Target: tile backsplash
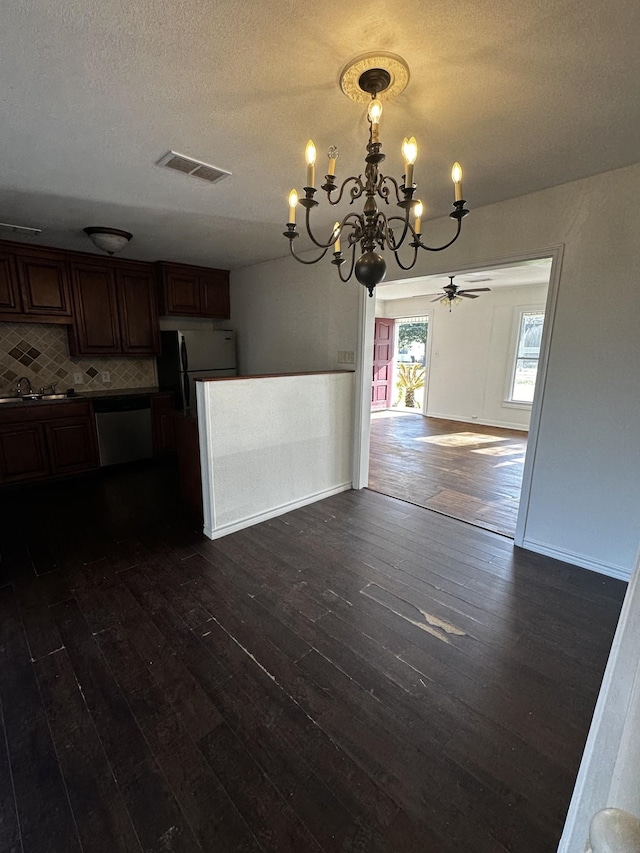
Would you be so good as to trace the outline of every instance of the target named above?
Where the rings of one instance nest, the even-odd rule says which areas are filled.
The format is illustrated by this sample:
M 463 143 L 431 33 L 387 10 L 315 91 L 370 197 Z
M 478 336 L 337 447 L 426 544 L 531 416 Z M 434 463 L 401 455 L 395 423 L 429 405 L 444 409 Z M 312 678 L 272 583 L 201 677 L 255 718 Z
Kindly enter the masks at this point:
M 14 391 L 18 377 L 27 377 L 35 390 L 54 382 L 58 385 L 57 391 L 63 392 L 72 387 L 79 391 L 95 391 L 126 388 L 151 387 L 157 385 L 155 358 L 140 359 L 109 357 L 71 358 L 69 354 L 66 327 L 56 325 L 12 323 L 0 323 L 0 392 Z M 78 384 L 73 374 L 81 374 L 83 381 Z M 109 382 L 102 379 L 105 371 L 109 373 Z

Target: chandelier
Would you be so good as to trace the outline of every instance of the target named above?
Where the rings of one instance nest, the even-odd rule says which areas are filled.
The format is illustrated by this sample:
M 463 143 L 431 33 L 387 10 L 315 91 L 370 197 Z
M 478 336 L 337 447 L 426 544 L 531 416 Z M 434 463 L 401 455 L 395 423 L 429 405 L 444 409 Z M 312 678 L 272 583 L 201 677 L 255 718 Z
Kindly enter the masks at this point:
M 322 188 L 330 205 L 338 205 L 347 194 L 351 204 L 364 196 L 364 205 L 361 213 L 351 212 L 335 223 L 328 240 L 318 240 L 311 228 L 311 211 L 320 204 L 314 197 L 317 191 L 315 184 L 316 146 L 310 139 L 306 147 L 307 178 L 303 197 L 294 188 L 289 195 L 289 219 L 284 236 L 288 238 L 291 253 L 296 260 L 306 265 L 318 263 L 333 246 L 333 262 L 342 281 L 348 281 L 355 272 L 356 279 L 367 288 L 370 296 L 386 275 L 386 263 L 381 251 L 390 250 L 401 270 L 411 270 L 415 264 L 420 250 L 441 251 L 452 245 L 461 233 L 462 219 L 468 214 L 462 194 L 462 170 L 459 163 L 454 163 L 451 174 L 454 185 L 454 210 L 448 215 L 458 223 L 453 238 L 441 246 L 430 246 L 423 242 L 421 233 L 423 210 L 422 202 L 414 197 L 417 187 L 413 180 L 418 146 L 414 137 L 403 139 L 402 148 L 405 170 L 400 183 L 392 177 L 381 173 L 380 166 L 385 159 L 379 136 L 379 127 L 383 106 L 380 96 L 387 100 L 402 91 L 408 81 L 408 67 L 401 57 L 379 52 L 356 58 L 341 73 L 341 85 L 344 92 L 355 101 L 368 103 L 369 140 L 366 147 L 364 178 L 360 175 L 347 177 L 338 188 L 335 174 L 338 149 L 332 145 L 328 152 L 328 168 Z M 306 234 L 321 252 L 315 259 L 307 260 L 296 254 L 293 243 L 299 235 L 296 223 L 296 211 L 298 204 L 304 208 Z M 401 210 L 398 215 L 387 215 L 377 207 L 379 202 L 389 205 L 391 200 Z M 399 252 L 407 244 L 414 252 L 402 261 Z M 358 245 L 361 252 L 356 260 Z M 341 249 L 346 243 L 346 253 Z

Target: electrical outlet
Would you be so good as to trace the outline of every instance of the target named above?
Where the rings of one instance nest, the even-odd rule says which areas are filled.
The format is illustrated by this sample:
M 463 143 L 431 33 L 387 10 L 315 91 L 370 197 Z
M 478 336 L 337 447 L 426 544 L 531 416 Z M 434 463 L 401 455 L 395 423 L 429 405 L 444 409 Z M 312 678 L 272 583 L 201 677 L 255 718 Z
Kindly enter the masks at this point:
M 110 375 L 110 371 L 103 371 L 101 374 L 101 379 L 103 383 L 110 383 L 111 381 Z
M 75 385 L 83 384 L 84 380 L 83 374 L 79 372 L 75 372 L 74 374 L 73 372 L 73 380 Z

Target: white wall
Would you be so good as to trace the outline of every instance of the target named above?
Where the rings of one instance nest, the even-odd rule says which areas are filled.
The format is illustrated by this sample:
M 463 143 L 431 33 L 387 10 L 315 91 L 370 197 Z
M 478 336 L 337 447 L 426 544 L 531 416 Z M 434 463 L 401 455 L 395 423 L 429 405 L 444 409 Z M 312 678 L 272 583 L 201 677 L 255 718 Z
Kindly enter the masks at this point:
M 451 269 L 480 268 L 565 245 L 549 362 L 549 371 L 534 462 L 529 508 L 525 524 L 525 546 L 604 571 L 629 577 L 639 542 L 640 462 L 637 434 L 640 421 L 640 275 L 640 168 L 640 164 L 472 211 L 464 223 L 462 238 L 442 255 L 425 253 L 409 275 L 445 274 Z M 338 349 L 356 349 L 358 330 L 357 313 L 360 285 L 353 281 L 342 285 L 329 261 L 305 268 L 289 257 L 231 273 L 233 318 L 240 336 L 244 370 L 333 369 Z M 428 222 L 425 237 L 434 244 L 450 233 L 451 220 Z M 466 190 L 472 202 L 472 183 Z
M 345 371 L 307 375 L 197 381 L 198 419 L 202 466 L 204 533 L 211 538 L 216 538 L 351 487 L 353 435 L 354 373 Z
M 625 810 L 640 817 L 640 787 L 637 782 L 640 771 L 640 662 L 638 654 L 640 643 L 640 621 L 637 617 L 640 606 L 640 556 L 626 595 L 600 691 L 559 848 L 560 853 L 583 853 L 591 819 L 601 809 L 611 807 Z M 613 843 L 607 850 L 632 850 L 617 839 L 619 846 Z
M 358 284 L 340 282 L 334 266 L 326 259 L 317 265 L 304 267 L 292 257 L 231 272 L 231 322 L 237 332 L 239 359 L 239 371 L 242 375 L 336 369 L 348 367 L 338 363 L 338 351 L 356 351 L 358 336 Z
M 547 285 L 524 286 L 496 288 L 473 301 L 467 300 L 449 309 L 426 298 L 417 298 L 380 301 L 376 309 L 378 315 L 392 318 L 431 315 L 429 327 L 430 343 L 428 354 L 427 414 L 431 416 L 527 430 L 529 425 L 531 408 L 505 403 L 508 376 L 510 372 L 514 345 L 514 323 L 519 308 L 544 307 L 547 294 Z

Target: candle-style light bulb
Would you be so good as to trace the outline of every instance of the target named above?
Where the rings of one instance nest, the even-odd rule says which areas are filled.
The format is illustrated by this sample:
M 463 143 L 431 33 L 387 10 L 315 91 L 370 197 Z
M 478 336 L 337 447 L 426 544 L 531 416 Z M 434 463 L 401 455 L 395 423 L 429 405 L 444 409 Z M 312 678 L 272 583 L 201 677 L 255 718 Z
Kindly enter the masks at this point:
M 383 108 L 382 102 L 375 97 L 370 103 L 368 109 L 368 117 L 372 127 L 372 142 L 378 143 L 379 139 L 379 123 Z
M 421 220 L 424 210 L 422 202 L 418 201 L 414 208 L 414 214 L 415 218 L 414 225 L 414 230 L 416 234 L 421 234 Z
M 411 137 L 403 139 L 402 148 L 402 154 L 405 164 L 405 187 L 413 187 L 413 169 L 417 156 L 417 143 L 415 137 Z
M 298 194 L 296 190 L 292 189 L 290 193 L 288 198 L 289 210 L 289 224 L 295 224 L 296 209 L 298 202 Z
M 328 150 L 328 156 L 329 160 L 328 165 L 328 170 L 327 174 L 331 176 L 335 175 L 336 161 L 339 154 L 337 146 L 331 146 Z
M 461 165 L 456 161 L 453 165 L 451 173 L 451 177 L 454 184 L 455 201 L 462 201 L 462 189 L 461 182 L 463 173 Z
M 305 157 L 307 165 L 307 187 L 314 188 L 315 175 L 316 147 L 313 140 L 309 139 L 306 145 L 305 152 Z
M 333 230 L 333 234 L 335 238 L 334 245 L 334 252 L 339 254 L 341 250 L 340 237 L 340 223 L 335 221 Z

